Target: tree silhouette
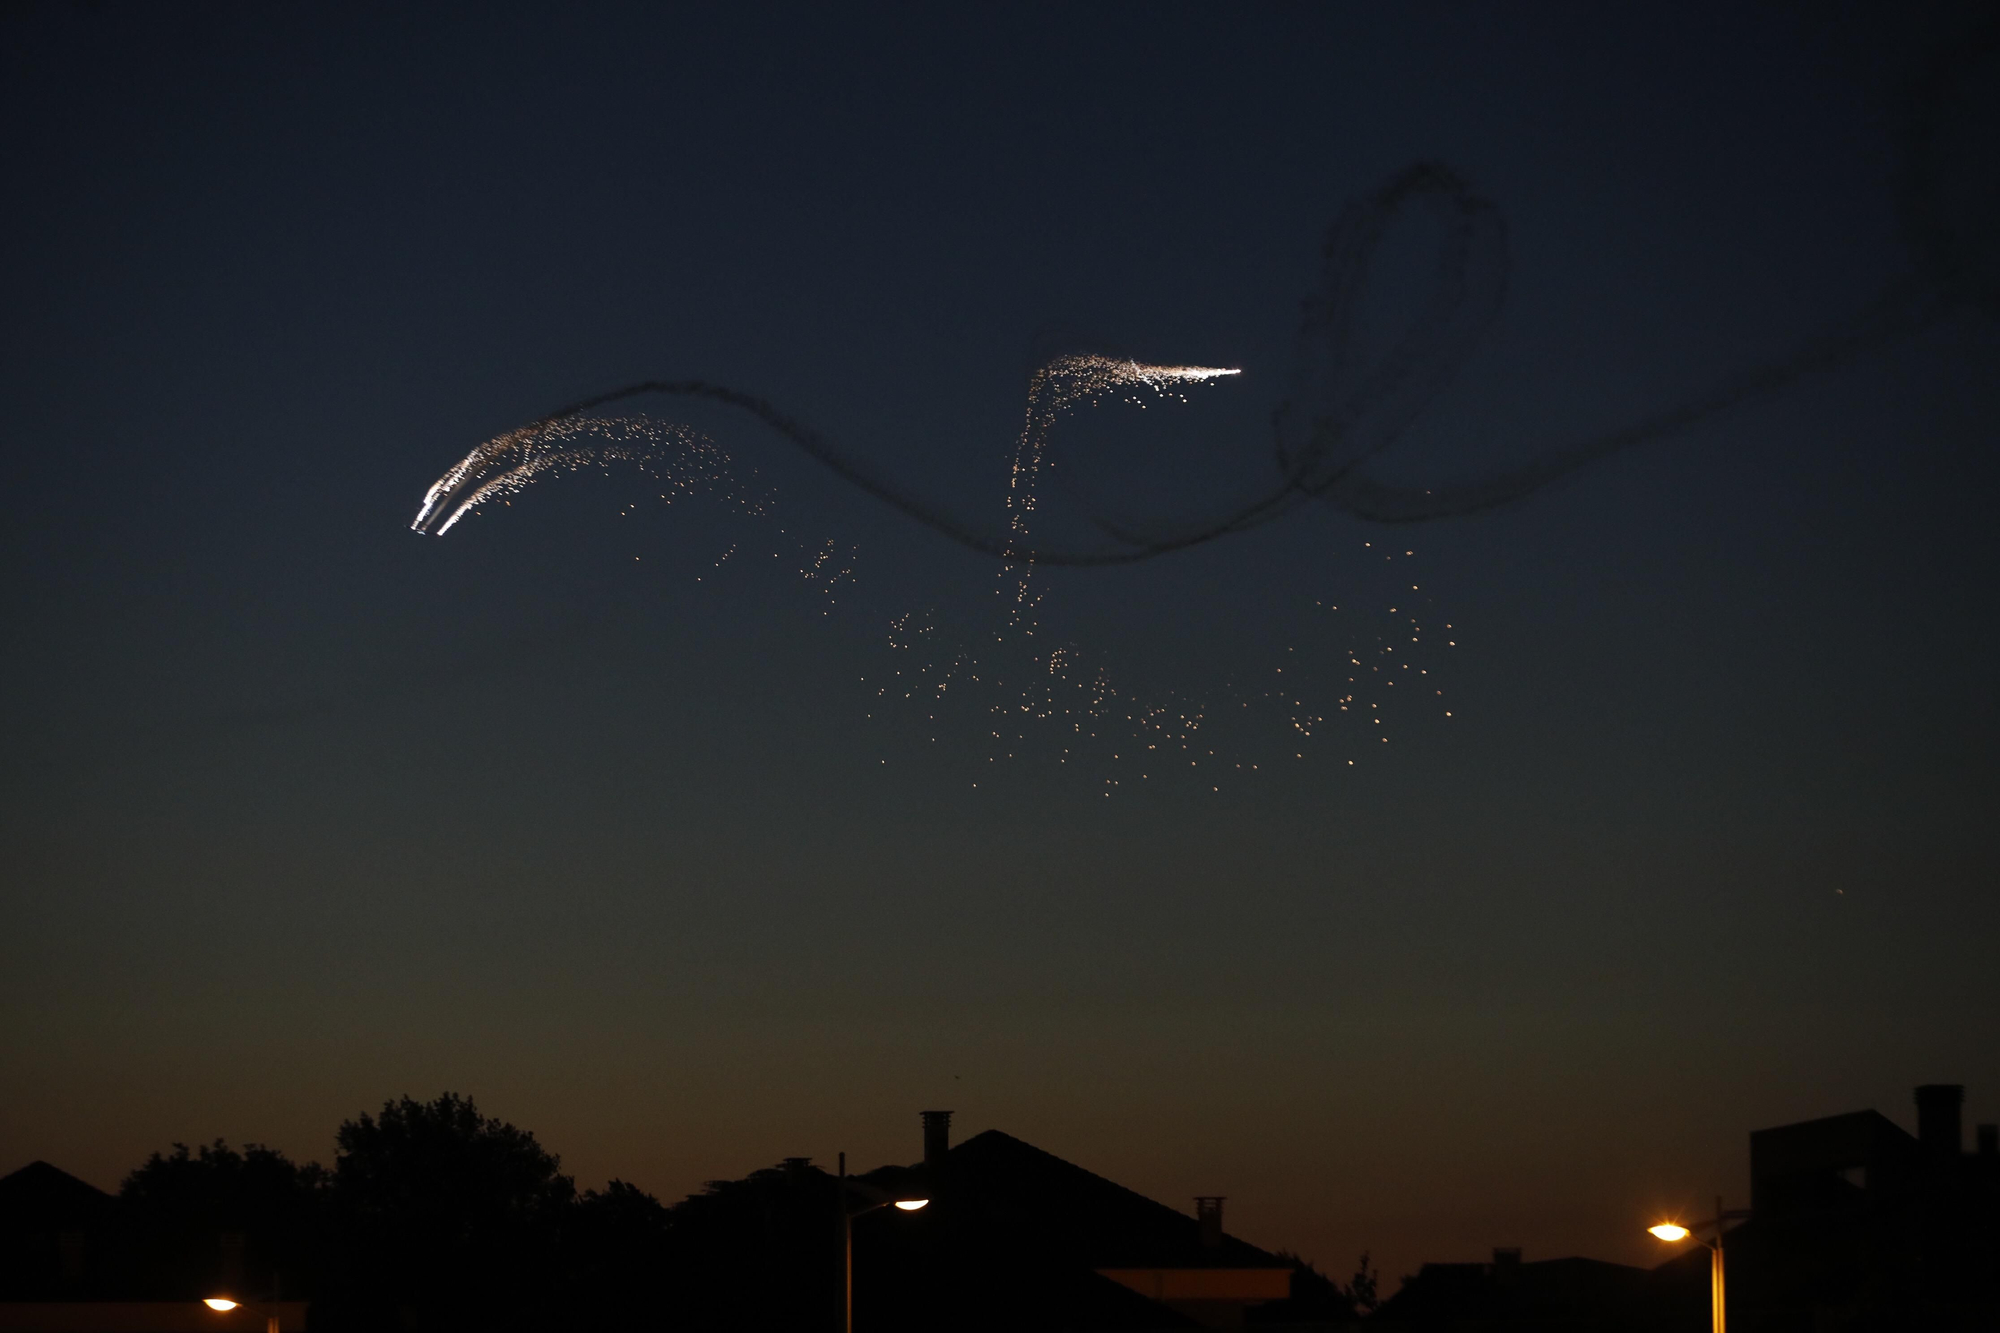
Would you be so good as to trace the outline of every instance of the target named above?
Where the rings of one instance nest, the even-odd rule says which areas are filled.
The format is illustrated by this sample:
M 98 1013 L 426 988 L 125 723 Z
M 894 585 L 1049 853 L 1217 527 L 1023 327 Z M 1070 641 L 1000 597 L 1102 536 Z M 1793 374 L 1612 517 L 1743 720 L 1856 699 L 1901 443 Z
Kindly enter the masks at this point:
M 267 1295 L 280 1274 L 288 1291 L 303 1295 L 316 1285 L 329 1174 L 317 1164 L 294 1164 L 279 1151 L 251 1143 L 235 1150 L 220 1140 L 193 1150 L 178 1142 L 168 1154 L 155 1153 L 126 1177 L 119 1193 L 142 1237 L 142 1281 L 147 1287 L 190 1297 L 211 1295 L 226 1288 L 239 1297 Z
M 1293 1266 L 1290 1295 L 1286 1300 L 1258 1308 L 1252 1312 L 1252 1323 L 1306 1323 L 1336 1326 L 1350 1324 L 1357 1316 L 1357 1307 L 1350 1291 L 1323 1274 L 1312 1263 L 1289 1251 L 1279 1250 L 1276 1256 Z
M 672 1239 L 670 1288 L 676 1292 L 677 1311 L 687 1326 L 747 1333 L 813 1333 L 834 1327 L 840 1269 L 836 1222 L 840 1205 L 834 1177 L 802 1159 L 791 1159 L 781 1165 L 757 1170 L 741 1180 L 716 1180 L 669 1209 Z
M 333 1189 L 347 1243 L 346 1291 L 362 1305 L 397 1311 L 404 1326 L 446 1330 L 511 1328 L 541 1321 L 559 1285 L 559 1243 L 565 1216 L 576 1199 L 573 1182 L 530 1132 L 480 1114 L 472 1100 L 447 1092 L 428 1104 L 405 1097 L 339 1127 Z
M 1356 1271 L 1343 1289 L 1343 1293 L 1356 1309 L 1364 1315 L 1374 1310 L 1379 1303 L 1378 1290 L 1379 1274 L 1372 1265 L 1370 1252 L 1365 1251 L 1358 1257 Z
M 563 1237 L 565 1279 L 569 1287 L 572 1308 L 593 1308 L 638 1302 L 657 1292 L 671 1257 L 671 1213 L 656 1198 L 633 1185 L 614 1178 L 603 1191 L 586 1191 L 572 1207 Z

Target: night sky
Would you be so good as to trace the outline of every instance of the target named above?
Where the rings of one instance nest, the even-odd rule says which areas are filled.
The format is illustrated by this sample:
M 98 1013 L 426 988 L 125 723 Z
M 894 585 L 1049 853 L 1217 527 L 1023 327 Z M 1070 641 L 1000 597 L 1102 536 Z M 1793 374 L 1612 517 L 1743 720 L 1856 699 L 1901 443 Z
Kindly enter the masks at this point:
M 588 1186 L 617 1175 L 667 1198 L 791 1155 L 913 1161 L 920 1108 L 953 1107 L 960 1136 L 995 1126 L 1173 1204 L 1225 1193 L 1231 1231 L 1343 1274 L 1367 1247 L 1388 1277 L 1500 1245 L 1650 1263 L 1653 1214 L 1746 1195 L 1748 1130 L 1872 1105 L 1908 1124 L 1913 1083 L 1965 1082 L 1968 1121 L 2000 1120 L 1996 439 L 2000 439 L 1995 62 L 1970 6 L 1128 6 L 575 8 L 12 6 L 0 21 L 4 354 L 0 354 L 0 1172 L 42 1157 L 109 1188 L 152 1149 L 224 1135 L 327 1161 L 340 1119 L 449 1088 L 539 1135 Z M 702 378 L 757 394 L 954 520 L 1001 532 L 1029 374 L 1057 352 L 1242 369 L 1238 378 L 1074 410 L 1058 427 L 1038 533 L 1074 532 L 1084 499 L 1158 533 L 1262 486 L 1323 239 L 1342 208 L 1425 161 L 1455 171 L 1506 234 L 1505 299 L 1461 361 L 1429 378 L 1370 475 L 1415 488 L 1453 484 L 1616 435 L 1769 365 L 1770 384 L 1485 513 L 1388 526 L 1312 501 L 1257 529 L 1115 569 L 1036 569 L 1038 639 L 1009 634 L 1003 566 L 880 504 L 742 412 L 654 398 L 619 406 L 704 431 L 729 458 L 740 497 L 674 491 L 629 463 L 545 478 L 438 537 L 409 529 L 427 486 L 480 441 L 632 380 Z M 1357 307 L 1352 356 L 1368 365 L 1436 294 L 1436 237 L 1419 209 L 1389 229 Z M 1055 648 L 1118 690 L 1094 737 L 1019 704 Z M 944 703 L 902 697 L 958 664 Z

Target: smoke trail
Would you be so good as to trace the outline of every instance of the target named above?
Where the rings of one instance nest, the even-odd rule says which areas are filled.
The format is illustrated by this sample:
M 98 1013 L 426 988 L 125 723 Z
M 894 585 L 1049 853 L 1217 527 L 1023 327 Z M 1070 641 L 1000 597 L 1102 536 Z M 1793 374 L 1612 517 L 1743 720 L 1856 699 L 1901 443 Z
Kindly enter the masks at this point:
M 745 411 L 835 474 L 934 531 L 1009 564 L 1088 566 L 1134 562 L 1253 529 L 1312 499 L 1376 523 L 1410 523 L 1471 514 L 1517 501 L 1560 478 L 1627 449 L 1669 437 L 1846 362 L 1963 304 L 2000 314 L 2000 195 L 1979 116 L 1991 117 L 2000 25 L 1953 46 L 1913 87 L 1905 129 L 1904 221 L 1915 268 L 1841 326 L 1622 428 L 1552 447 L 1523 465 L 1456 483 L 1420 488 L 1394 486 L 1371 475 L 1367 464 L 1395 446 L 1471 355 L 1503 305 L 1509 268 L 1505 226 L 1497 207 L 1443 164 L 1418 163 L 1345 208 L 1328 232 L 1319 272 L 1305 299 L 1286 396 L 1273 410 L 1268 474 L 1249 501 L 1176 525 L 1135 520 L 1086 501 L 1081 509 L 1097 536 L 1084 542 L 1029 541 L 1024 527 L 1054 419 L 1073 397 L 1143 382 L 1154 387 L 1236 373 L 1201 367 L 1159 367 L 1101 357 L 1062 357 L 1037 370 L 1029 385 L 1028 419 L 1009 481 L 1007 528 L 999 531 L 917 494 L 753 393 L 700 380 L 644 381 L 576 402 L 477 448 L 431 487 L 412 528 L 441 536 L 469 508 L 578 458 L 552 447 L 578 419 L 596 407 L 648 395 L 708 400 Z M 1382 242 L 1411 210 L 1426 210 L 1443 234 L 1430 265 L 1429 287 L 1400 336 L 1372 362 L 1361 360 L 1353 326 Z
M 918 495 L 755 394 L 702 380 L 640 381 L 573 403 L 476 448 L 430 487 L 412 528 L 442 536 L 466 511 L 494 495 L 510 493 L 550 469 L 642 453 L 577 452 L 568 445 L 594 408 L 651 395 L 717 402 L 746 412 L 838 476 L 918 522 L 967 547 L 1017 565 L 1102 566 L 1136 562 L 1253 529 L 1314 498 L 1369 522 L 1408 523 L 1464 515 L 1504 505 L 1614 453 L 1676 433 L 1840 363 L 1931 319 L 1947 304 L 1932 287 L 1913 278 L 1893 286 L 1849 325 L 1620 430 L 1549 450 L 1527 464 L 1471 481 L 1420 489 L 1393 486 L 1368 475 L 1366 465 L 1394 445 L 1458 371 L 1502 306 L 1508 269 L 1504 227 L 1496 207 L 1442 165 L 1426 164 L 1408 170 L 1345 210 L 1329 232 L 1319 276 L 1304 302 L 1288 396 L 1274 409 L 1269 477 L 1248 502 L 1177 526 L 1146 525 L 1085 502 L 1084 514 L 1099 539 L 1082 543 L 1027 540 L 1022 525 L 1033 503 L 1019 487 L 1042 468 L 1053 420 L 1069 402 L 1125 384 L 1200 382 L 1239 372 L 1205 367 L 1166 367 L 1092 356 L 1058 358 L 1030 377 L 1028 419 L 1009 481 L 1007 528 L 996 530 Z M 1432 264 L 1429 293 L 1402 335 L 1372 364 L 1357 364 L 1352 325 L 1377 249 L 1405 209 L 1424 206 L 1444 225 L 1444 237 Z M 685 427 L 645 425 L 684 448 L 715 446 Z
M 1553 449 L 1524 465 L 1474 481 L 1419 490 L 1385 485 L 1352 468 L 1308 485 L 1321 499 L 1360 518 L 1383 523 L 1408 523 L 1475 513 L 1521 499 L 1551 482 L 1626 449 L 1668 437 L 1835 367 L 1964 306 L 2000 317 L 2000 180 L 1996 180 L 1993 136 L 2000 123 L 2000 24 L 1991 23 L 1944 47 L 1902 91 L 1900 113 L 1902 238 L 1914 265 L 1852 318 L 1784 355 L 1729 376 L 1706 392 L 1650 414 L 1627 427 Z M 1335 255 L 1335 241 L 1329 242 L 1322 292 L 1366 266 Z M 1403 178 L 1412 188 L 1441 191 L 1471 207 L 1471 193 L 1453 179 L 1419 186 L 1421 168 Z M 1437 273 L 1442 286 L 1476 277 L 1479 261 L 1443 260 Z M 1473 227 L 1465 225 L 1453 242 L 1462 247 Z M 1449 356 L 1447 339 L 1436 339 L 1430 346 Z M 1387 204 L 1393 187 L 1377 195 L 1378 205 Z M 1504 255 L 1483 260 L 1504 266 Z

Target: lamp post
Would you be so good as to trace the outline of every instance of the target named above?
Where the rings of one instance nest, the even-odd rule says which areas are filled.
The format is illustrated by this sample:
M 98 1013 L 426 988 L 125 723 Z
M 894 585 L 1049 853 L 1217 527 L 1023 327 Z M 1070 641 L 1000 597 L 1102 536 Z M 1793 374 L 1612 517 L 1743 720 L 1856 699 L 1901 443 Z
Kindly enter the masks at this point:
M 845 1152 L 838 1153 L 838 1197 L 842 1251 L 842 1333 L 853 1333 L 852 1290 L 852 1223 L 855 1218 L 883 1207 L 892 1206 L 902 1211 L 913 1212 L 925 1208 L 930 1202 L 929 1198 L 898 1197 L 849 1178 L 845 1169 Z M 850 1200 L 850 1193 L 860 1197 L 863 1206 L 855 1207 Z
M 1649 1233 L 1664 1242 L 1677 1243 L 1691 1237 L 1711 1249 L 1711 1333 L 1726 1333 L 1725 1285 L 1723 1229 L 1727 1222 L 1744 1220 L 1751 1216 L 1750 1210 L 1724 1210 L 1721 1197 L 1717 1197 L 1715 1217 L 1685 1225 L 1665 1221 L 1648 1228 Z M 1712 1228 L 1714 1232 L 1714 1240 L 1703 1240 L 1697 1233 Z

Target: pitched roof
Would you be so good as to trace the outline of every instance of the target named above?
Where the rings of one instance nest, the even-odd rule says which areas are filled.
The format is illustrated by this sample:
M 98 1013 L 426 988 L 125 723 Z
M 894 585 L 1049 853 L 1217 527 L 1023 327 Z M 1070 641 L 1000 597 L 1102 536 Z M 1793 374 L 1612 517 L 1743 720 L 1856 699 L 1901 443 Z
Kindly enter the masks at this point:
M 37 1226 L 87 1223 L 98 1218 L 117 1204 L 114 1196 L 39 1159 L 0 1179 L 0 1226 L 15 1225 L 32 1221 Z
M 1058 1252 L 1088 1268 L 1292 1268 L 1286 1260 L 1225 1234 L 1217 1246 L 1203 1246 L 1198 1220 L 995 1129 L 960 1142 L 947 1156 L 943 1193 L 953 1214 L 994 1235 L 1007 1235 L 1034 1248 Z

